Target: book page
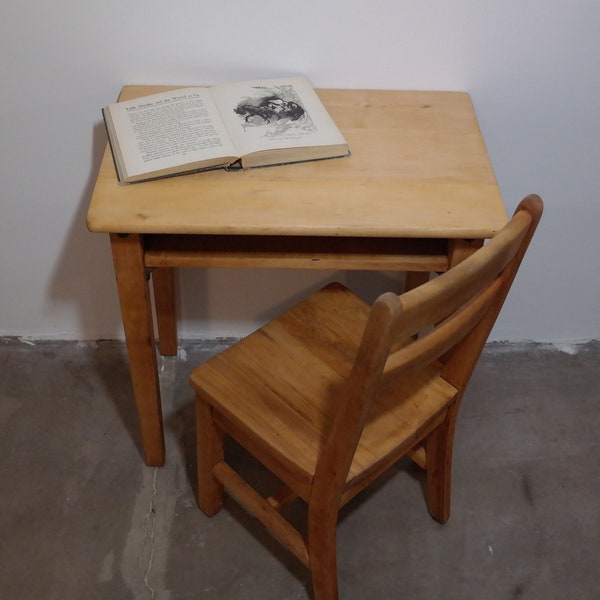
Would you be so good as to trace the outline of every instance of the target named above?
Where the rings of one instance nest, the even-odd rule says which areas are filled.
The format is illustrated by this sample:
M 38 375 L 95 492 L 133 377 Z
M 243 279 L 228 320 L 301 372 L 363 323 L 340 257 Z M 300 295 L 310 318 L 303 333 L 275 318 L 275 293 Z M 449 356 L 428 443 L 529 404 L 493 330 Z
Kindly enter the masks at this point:
M 111 105 L 109 108 L 113 127 L 117 133 L 119 148 L 128 176 L 133 176 L 220 157 L 235 157 L 237 154 L 207 88 L 187 88 L 180 90 L 175 90 Z
M 237 148 L 242 156 L 254 152 L 283 148 L 316 146 L 345 143 L 344 139 L 306 78 L 302 77 L 262 80 L 212 86 L 211 91 L 222 117 Z

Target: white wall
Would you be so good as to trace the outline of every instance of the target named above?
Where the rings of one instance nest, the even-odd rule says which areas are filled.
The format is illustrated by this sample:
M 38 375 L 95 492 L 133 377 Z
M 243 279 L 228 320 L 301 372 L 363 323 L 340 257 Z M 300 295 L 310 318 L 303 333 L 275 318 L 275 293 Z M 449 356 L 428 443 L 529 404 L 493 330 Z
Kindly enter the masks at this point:
M 121 326 L 107 237 L 86 232 L 85 213 L 105 140 L 99 108 L 112 101 L 125 83 L 208 84 L 241 79 L 302 73 L 309 76 L 315 86 L 466 90 L 471 93 L 504 199 L 510 211 L 527 192 L 541 193 L 547 209 L 539 232 L 493 335 L 493 339 L 558 341 L 600 338 L 599 285 L 595 270 L 600 255 L 598 191 L 600 187 L 600 64 L 597 37 L 600 26 L 600 4 L 594 0 L 432 0 L 425 2 L 402 0 L 339 0 L 199 2 L 195 0 L 106 0 L 94 3 L 77 0 L 56 0 L 50 3 L 4 0 L 0 30 L 0 334 L 44 338 L 74 338 L 121 337 Z M 241 335 L 298 295 L 314 287 L 329 274 L 304 272 L 191 271 L 182 273 L 182 333 L 185 337 Z M 391 283 L 389 275 L 351 274 L 343 277 L 371 297 Z

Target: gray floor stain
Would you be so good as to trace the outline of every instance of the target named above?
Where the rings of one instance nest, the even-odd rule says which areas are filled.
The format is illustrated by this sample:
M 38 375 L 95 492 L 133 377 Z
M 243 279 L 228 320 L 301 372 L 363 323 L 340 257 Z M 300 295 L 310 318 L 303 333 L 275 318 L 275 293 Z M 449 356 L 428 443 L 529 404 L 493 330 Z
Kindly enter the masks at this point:
M 194 410 L 188 375 L 194 366 L 228 345 L 228 340 L 183 342 L 178 357 L 159 359 L 168 463 L 162 468 L 144 467 L 124 345 L 119 342 L 39 342 L 0 338 L 0 597 L 12 600 L 107 600 L 303 600 L 311 597 L 308 572 L 232 500 L 211 520 L 196 507 Z M 444 527 L 434 522 L 426 512 L 421 475 L 407 462 L 400 462 L 389 475 L 345 508 L 338 530 L 340 599 L 348 600 L 409 598 L 413 600 L 591 599 L 597 597 L 600 507 L 600 342 L 581 344 L 488 344 L 465 397 L 457 428 L 453 474 L 452 516 Z M 256 463 L 229 445 L 231 460 L 264 484 L 270 480 Z

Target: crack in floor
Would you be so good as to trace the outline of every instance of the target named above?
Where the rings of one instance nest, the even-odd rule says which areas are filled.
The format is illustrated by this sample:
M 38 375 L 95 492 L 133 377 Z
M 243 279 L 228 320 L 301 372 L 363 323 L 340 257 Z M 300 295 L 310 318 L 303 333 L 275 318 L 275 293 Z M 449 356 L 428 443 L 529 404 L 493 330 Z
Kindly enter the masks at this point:
M 150 576 L 153 564 L 155 549 L 156 522 L 157 520 L 155 502 L 158 492 L 157 484 L 158 472 L 158 468 L 155 467 L 152 482 L 152 493 L 150 498 L 150 502 L 148 510 L 144 517 L 144 541 L 145 539 L 144 547 L 148 543 L 150 547 L 147 559 L 147 564 L 145 570 L 142 564 L 146 553 L 142 552 L 140 559 L 140 565 L 145 587 L 149 590 L 151 599 L 154 599 L 156 591 L 150 583 Z

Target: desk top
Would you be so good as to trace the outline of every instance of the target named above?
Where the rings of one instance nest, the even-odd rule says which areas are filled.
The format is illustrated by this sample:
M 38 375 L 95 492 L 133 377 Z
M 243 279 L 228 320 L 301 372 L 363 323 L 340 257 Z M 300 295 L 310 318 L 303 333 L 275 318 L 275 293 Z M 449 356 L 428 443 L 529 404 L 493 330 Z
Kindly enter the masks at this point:
M 88 226 L 91 231 L 122 233 L 355 236 L 378 237 L 489 238 L 507 222 L 507 216 L 470 98 L 467 93 L 358 90 L 316 90 L 349 144 L 352 156 L 344 158 L 233 172 L 218 170 L 128 185 L 118 184 L 110 150 L 106 149 L 88 212 Z M 128 99 L 174 88 L 162 86 L 125 86 L 120 99 Z

